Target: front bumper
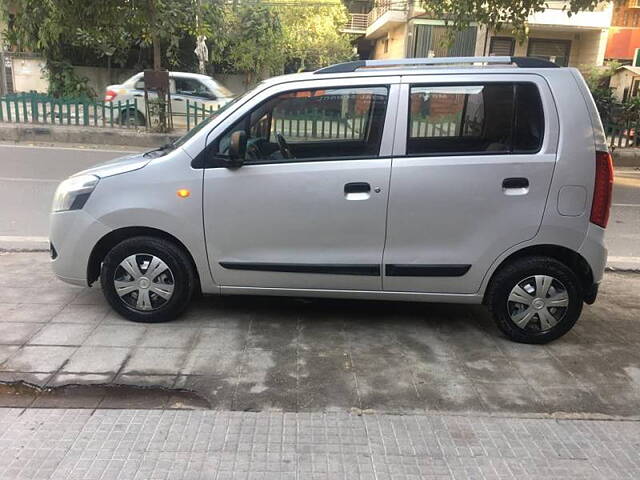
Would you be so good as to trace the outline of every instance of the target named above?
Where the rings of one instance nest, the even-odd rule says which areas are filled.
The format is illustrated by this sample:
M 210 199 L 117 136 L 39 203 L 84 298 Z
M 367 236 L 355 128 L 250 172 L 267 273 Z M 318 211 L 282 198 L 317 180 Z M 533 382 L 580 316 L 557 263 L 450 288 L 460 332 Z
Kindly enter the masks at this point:
M 49 237 L 52 248 L 56 255 L 52 254 L 51 265 L 56 276 L 63 281 L 76 285 L 87 286 L 87 268 L 90 255 L 97 242 L 105 235 L 112 230 L 94 218 L 83 210 L 73 210 L 71 211 L 57 212 L 50 214 L 50 232 Z

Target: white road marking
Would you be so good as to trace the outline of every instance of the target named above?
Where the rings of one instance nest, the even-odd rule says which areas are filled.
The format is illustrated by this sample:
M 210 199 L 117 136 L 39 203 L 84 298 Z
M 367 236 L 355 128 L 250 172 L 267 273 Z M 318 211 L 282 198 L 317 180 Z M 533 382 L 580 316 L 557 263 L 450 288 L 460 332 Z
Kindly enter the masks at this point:
M 0 181 L 4 181 L 25 182 L 48 183 L 58 183 L 62 181 L 61 179 L 50 179 L 30 178 L 26 178 L 0 177 Z
M 42 149 L 67 150 L 83 151 L 88 152 L 100 152 L 113 153 L 130 154 L 139 153 L 144 150 L 135 151 L 106 149 L 90 148 L 70 147 L 50 146 L 32 145 L 4 144 L 0 144 L 0 148 L 19 148 Z
M 48 243 L 49 241 L 48 237 L 38 236 L 0 236 L 0 242 L 8 242 L 25 243 L 40 242 L 44 242 Z
M 634 263 L 640 263 L 640 257 L 632 256 L 608 256 L 607 260 L 609 261 L 607 262 L 615 262 Z
M 640 204 L 621 204 L 616 203 L 612 204 L 612 207 L 640 207 Z

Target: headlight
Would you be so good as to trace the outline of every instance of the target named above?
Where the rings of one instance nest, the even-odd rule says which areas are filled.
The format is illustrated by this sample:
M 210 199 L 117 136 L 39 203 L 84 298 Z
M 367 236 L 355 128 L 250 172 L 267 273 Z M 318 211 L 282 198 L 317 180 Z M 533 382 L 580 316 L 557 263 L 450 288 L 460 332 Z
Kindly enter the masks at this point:
M 79 175 L 67 179 L 60 183 L 55 193 L 52 208 L 53 212 L 82 209 L 100 179 L 93 175 Z

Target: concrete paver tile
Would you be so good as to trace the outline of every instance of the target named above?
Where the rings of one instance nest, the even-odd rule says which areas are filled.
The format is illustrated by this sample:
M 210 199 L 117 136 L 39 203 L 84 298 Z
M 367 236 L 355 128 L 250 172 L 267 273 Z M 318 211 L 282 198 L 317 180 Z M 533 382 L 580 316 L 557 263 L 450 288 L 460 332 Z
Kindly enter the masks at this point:
M 99 322 L 106 316 L 108 309 L 106 305 L 73 305 L 71 304 L 66 306 L 52 318 L 51 322 L 74 323 L 88 323 L 90 324 Z
M 149 348 L 137 348 L 131 354 L 131 356 L 123 369 L 123 373 L 132 374 L 170 374 L 178 372 L 185 361 L 188 351 L 187 349 Z
M 20 345 L 24 344 L 43 327 L 41 324 L 34 323 L 0 322 L 0 344 L 7 345 Z
M 49 322 L 53 316 L 59 312 L 63 308 L 64 304 L 31 304 L 9 303 L 0 303 L 0 322 L 22 322 L 45 323 Z
M 131 349 L 126 347 L 109 347 L 83 346 L 74 352 L 68 363 L 64 366 L 63 371 L 66 373 L 110 373 L 115 375 L 122 367 L 125 361 L 131 353 Z
M 191 348 L 199 332 L 197 328 L 184 327 L 180 328 L 157 325 L 150 325 L 147 331 L 141 340 L 139 346 L 144 347 L 169 348 Z
M 61 346 L 22 346 L 3 366 L 4 370 L 16 372 L 55 372 L 63 365 L 76 349 L 75 347 Z
M 33 337 L 27 343 L 31 345 L 68 345 L 81 346 L 94 329 L 94 325 L 88 324 L 74 324 L 50 323 L 43 328 Z
M 129 347 L 136 345 L 144 335 L 146 328 L 145 326 L 133 325 L 129 321 L 129 325 L 99 325 L 91 334 L 84 343 L 85 345 L 94 346 Z

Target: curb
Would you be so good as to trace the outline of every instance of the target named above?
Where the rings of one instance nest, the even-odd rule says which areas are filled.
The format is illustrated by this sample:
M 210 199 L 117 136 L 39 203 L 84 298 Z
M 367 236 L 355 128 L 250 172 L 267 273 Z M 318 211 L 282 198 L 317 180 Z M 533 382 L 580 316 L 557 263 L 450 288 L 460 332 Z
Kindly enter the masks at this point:
M 9 142 L 22 143 L 39 142 L 84 144 L 113 145 L 135 147 L 156 147 L 170 142 L 180 137 L 180 134 L 171 134 L 149 133 L 143 130 L 94 127 L 57 126 L 17 124 L 0 124 L 0 142 Z
M 613 159 L 614 167 L 640 167 L 640 148 L 625 148 L 623 149 L 613 149 L 612 154 Z

